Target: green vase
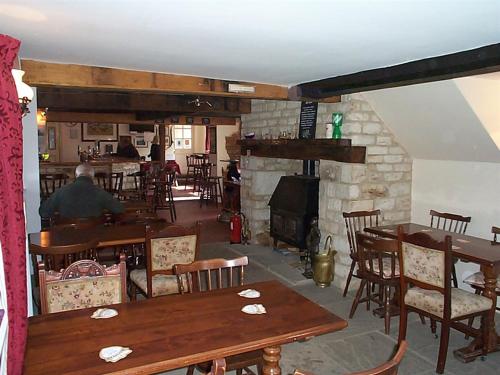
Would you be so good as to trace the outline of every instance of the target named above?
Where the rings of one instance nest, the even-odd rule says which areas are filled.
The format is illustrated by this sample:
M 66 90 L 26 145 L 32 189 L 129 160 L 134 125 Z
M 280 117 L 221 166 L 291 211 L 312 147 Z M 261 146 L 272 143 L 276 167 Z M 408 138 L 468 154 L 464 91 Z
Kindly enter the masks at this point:
M 336 139 L 341 139 L 342 137 L 342 133 L 341 128 L 343 120 L 343 114 L 341 113 L 333 113 L 332 115 L 333 133 L 333 138 Z

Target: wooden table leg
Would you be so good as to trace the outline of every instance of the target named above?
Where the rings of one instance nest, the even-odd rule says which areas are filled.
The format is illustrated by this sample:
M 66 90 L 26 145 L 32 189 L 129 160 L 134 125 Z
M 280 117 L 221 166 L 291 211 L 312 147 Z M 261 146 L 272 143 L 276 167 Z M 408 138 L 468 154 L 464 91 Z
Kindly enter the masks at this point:
M 264 361 L 263 372 L 264 375 L 281 375 L 281 370 L 279 364 L 281 348 L 280 346 L 272 346 L 264 348 L 264 352 L 263 357 Z
M 485 280 L 485 285 L 483 295 L 489 298 L 493 301 L 492 308 L 488 315 L 488 319 L 481 319 L 481 325 L 487 324 L 488 326 L 486 330 L 488 332 L 485 339 L 480 336 L 476 337 L 467 347 L 453 351 L 456 358 L 466 363 L 473 361 L 479 356 L 481 356 L 483 347 L 486 346 L 487 353 L 495 352 L 500 350 L 500 343 L 498 335 L 495 329 L 495 313 L 497 301 L 496 288 L 498 271 L 493 267 L 481 266 L 481 271 L 483 272 Z

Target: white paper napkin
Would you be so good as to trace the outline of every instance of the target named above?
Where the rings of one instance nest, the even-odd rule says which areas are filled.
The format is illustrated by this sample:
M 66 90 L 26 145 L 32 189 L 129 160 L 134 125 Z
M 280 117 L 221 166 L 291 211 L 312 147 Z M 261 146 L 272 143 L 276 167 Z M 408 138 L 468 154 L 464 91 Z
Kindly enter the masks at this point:
M 128 356 L 132 351 L 131 349 L 127 347 L 116 346 L 112 346 L 110 347 L 106 347 L 101 349 L 99 353 L 99 357 L 107 362 L 116 362 Z
M 238 293 L 239 296 L 246 298 L 256 298 L 260 297 L 260 292 L 256 290 L 252 289 L 247 289 Z
M 242 308 L 241 311 L 248 314 L 255 315 L 263 314 L 267 313 L 266 309 L 265 308 L 262 304 L 253 304 L 251 305 L 247 305 Z

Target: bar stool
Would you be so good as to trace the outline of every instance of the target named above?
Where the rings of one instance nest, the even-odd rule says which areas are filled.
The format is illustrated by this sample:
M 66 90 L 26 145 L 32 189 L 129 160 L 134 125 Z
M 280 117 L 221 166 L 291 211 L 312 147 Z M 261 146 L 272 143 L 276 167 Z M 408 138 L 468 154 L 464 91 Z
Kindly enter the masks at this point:
M 174 183 L 175 179 L 175 171 L 170 172 L 163 172 L 164 178 L 163 180 L 161 174 L 155 177 L 154 182 L 153 181 L 155 187 L 154 192 L 154 198 L 155 212 L 158 210 L 168 209 L 170 213 L 171 221 L 175 223 L 176 217 L 176 213 L 175 204 L 173 196 L 173 192 L 172 187 Z
M 185 189 L 183 190 L 186 190 L 190 180 L 191 181 L 194 183 L 195 173 L 196 159 L 195 155 L 186 155 L 186 159 L 187 169 L 185 177 Z
M 208 163 L 204 165 L 201 169 L 201 179 L 200 186 L 201 190 L 200 197 L 200 208 L 204 200 L 207 205 L 209 200 L 214 200 L 217 208 L 219 197 L 222 203 L 222 194 L 221 181 L 222 177 L 218 176 L 211 176 L 213 164 Z

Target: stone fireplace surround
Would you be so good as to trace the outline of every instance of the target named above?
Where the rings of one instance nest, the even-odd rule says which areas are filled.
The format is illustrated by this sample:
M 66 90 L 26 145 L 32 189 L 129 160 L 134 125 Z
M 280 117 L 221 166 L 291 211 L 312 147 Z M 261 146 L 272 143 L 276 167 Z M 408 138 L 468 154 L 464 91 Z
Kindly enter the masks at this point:
M 334 284 L 340 288 L 344 287 L 350 265 L 349 248 L 342 212 L 378 209 L 382 210 L 382 224 L 410 221 L 411 195 L 412 161 L 408 154 L 399 144 L 385 123 L 381 120 L 361 94 L 342 96 L 342 102 L 330 104 L 320 103 L 318 107 L 316 138 L 325 138 L 326 123 L 331 122 L 332 112 L 340 112 L 344 113 L 343 138 L 351 138 L 353 145 L 366 146 L 366 164 L 352 164 L 320 159 L 315 172 L 320 176 L 319 197 L 319 226 L 322 233 L 321 249 L 327 236 L 332 235 L 334 239 L 334 246 L 337 251 Z M 248 218 L 252 235 L 251 242 L 262 245 L 272 244 L 269 234 L 269 211 L 268 202 L 281 176 L 302 173 L 302 160 L 296 160 L 247 156 L 241 155 L 241 203 L 242 211 Z M 241 134 L 255 131 L 256 139 L 262 138 L 265 133 L 279 135 L 282 131 L 297 133 L 300 114 L 300 102 L 252 100 L 252 112 L 242 116 Z M 351 288 L 357 286 L 354 279 Z

